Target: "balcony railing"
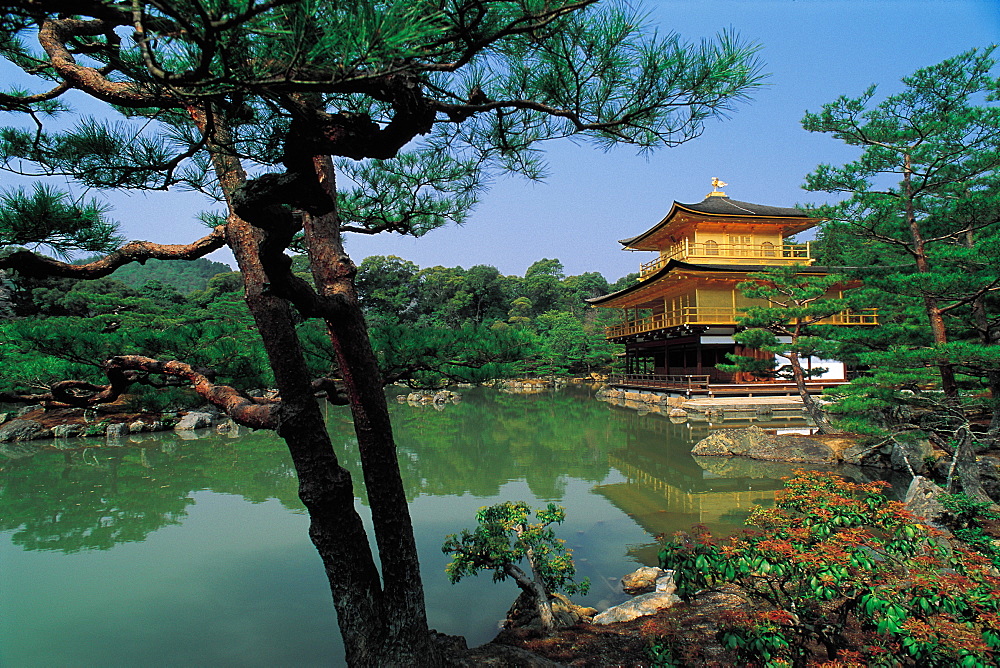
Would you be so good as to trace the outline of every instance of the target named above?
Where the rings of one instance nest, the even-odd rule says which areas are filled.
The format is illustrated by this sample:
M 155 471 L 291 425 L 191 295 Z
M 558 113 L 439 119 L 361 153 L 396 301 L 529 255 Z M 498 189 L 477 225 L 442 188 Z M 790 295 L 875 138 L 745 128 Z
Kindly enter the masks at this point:
M 644 279 L 661 268 L 671 259 L 677 259 L 683 261 L 696 260 L 709 263 L 714 262 L 731 263 L 735 260 L 747 260 L 765 264 L 808 264 L 812 261 L 810 244 L 774 244 L 766 242 L 759 244 L 723 244 L 710 241 L 694 243 L 685 239 L 683 243 L 669 249 L 659 257 L 640 266 L 640 279 Z
M 606 338 L 610 339 L 625 336 L 650 332 L 687 325 L 735 325 L 739 324 L 736 318 L 744 315 L 744 309 L 701 307 L 687 307 L 661 314 L 657 314 L 637 320 L 606 328 Z M 817 323 L 833 325 L 878 325 L 877 309 L 864 309 L 857 311 L 847 311 L 836 314 Z

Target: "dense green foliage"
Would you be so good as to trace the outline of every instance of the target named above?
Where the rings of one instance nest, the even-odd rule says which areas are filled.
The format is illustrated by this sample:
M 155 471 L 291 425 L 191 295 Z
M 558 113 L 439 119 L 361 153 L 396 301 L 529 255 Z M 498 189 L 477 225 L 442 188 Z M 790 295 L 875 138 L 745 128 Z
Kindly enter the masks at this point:
M 583 373 L 607 370 L 618 349 L 603 338 L 604 326 L 613 313 L 603 309 L 591 309 L 584 300 L 626 287 L 636 280 L 636 275 L 628 275 L 611 286 L 597 271 L 565 277 L 562 264 L 556 259 L 543 259 L 531 265 L 523 277 L 505 276 L 492 266 L 477 265 L 468 269 L 437 267 L 423 268 L 394 256 L 370 256 L 359 265 L 357 280 L 359 296 L 372 329 L 393 332 L 394 345 L 401 347 L 429 339 L 447 348 L 449 338 L 462 337 L 472 349 L 502 351 L 504 344 L 517 350 L 506 358 L 517 363 L 509 372 L 519 375 Z
M 183 359 L 200 368 L 210 369 L 215 379 L 244 389 L 270 387 L 274 382 L 242 297 L 242 285 L 228 272 L 208 280 L 206 288 L 185 296 L 170 286 L 155 280 L 135 289 L 113 278 L 82 281 L 67 279 L 18 279 L 15 303 L 19 316 L 0 322 L 0 355 L 5 371 L 0 389 L 45 388 L 68 377 L 98 383 L 106 382 L 101 365 L 107 358 L 123 354 L 136 354 L 165 359 Z M 133 407 L 156 410 L 183 407 L 197 401 L 192 391 L 179 387 L 166 387 L 151 380 L 133 387 Z
M 371 256 L 359 265 L 358 292 L 370 324 L 370 337 L 386 382 L 405 381 L 415 386 L 434 387 L 450 382 L 477 382 L 516 375 L 582 373 L 608 369 L 616 350 L 603 339 L 603 311 L 588 308 L 583 299 L 612 289 L 599 273 L 565 277 L 557 260 L 543 260 L 532 267 L 544 266 L 549 310 L 542 312 L 524 306 L 539 296 L 529 281 L 540 273 L 529 269 L 527 277 L 504 276 L 491 266 L 422 269 L 397 257 Z M 217 381 L 244 389 L 270 387 L 273 380 L 243 298 L 241 276 L 217 262 L 150 262 L 150 280 L 137 287 L 116 279 L 123 269 L 133 282 L 146 276 L 141 266 L 129 265 L 107 278 L 85 281 L 12 276 L 8 318 L 0 320 L 0 356 L 5 366 L 1 389 L 43 388 L 66 378 L 102 382 L 101 362 L 114 355 L 135 354 L 164 359 L 182 359 L 212 372 Z M 316 377 L 338 375 L 325 328 L 313 320 L 298 325 L 310 368 Z M 196 400 L 189 390 L 148 386 L 136 388 L 135 408 L 162 409 L 182 407 Z M 176 286 L 202 287 L 184 292 Z M 223 269 L 207 279 L 208 271 Z
M 123 239 L 118 233 L 118 224 L 107 217 L 108 207 L 94 199 L 72 198 L 69 194 L 40 183 L 35 185 L 30 193 L 21 188 L 4 190 L 0 194 L 0 250 L 12 246 L 46 250 L 64 258 L 75 252 L 107 252 L 118 246 Z
M 997 398 L 1000 389 L 1000 311 L 996 297 L 1000 251 L 1000 108 L 996 101 L 1000 80 L 991 75 L 995 64 L 992 48 L 967 52 L 904 78 L 902 92 L 877 100 L 874 85 L 857 98 L 844 96 L 803 118 L 806 130 L 827 133 L 860 150 L 858 159 L 842 166 L 821 165 L 807 177 L 806 189 L 842 195 L 843 201 L 814 209 L 815 215 L 825 218 L 817 244 L 821 264 L 835 266 L 867 286 L 858 296 L 880 312 L 880 328 L 837 328 L 841 357 L 868 371 L 839 394 L 836 409 L 850 428 L 885 434 L 916 428 L 931 429 L 959 441 L 967 439 L 968 415 L 992 419 L 992 431 L 1000 427 Z M 928 414 L 940 417 L 935 425 L 926 424 Z
M 575 571 L 570 554 L 564 547 L 564 541 L 557 539 L 551 525 L 561 523 L 565 518 L 565 509 L 550 503 L 546 508 L 535 511 L 538 523 L 528 523 L 530 508 L 525 502 L 507 502 L 480 509 L 476 517 L 479 526 L 472 532 L 465 530 L 459 535 L 448 535 L 442 549 L 445 553 L 455 555 L 446 572 L 453 583 L 468 575 L 478 575 L 479 570 L 492 570 L 494 581 L 502 581 L 511 576 L 510 567 L 528 558 L 535 575 L 541 579 L 548 592 L 565 591 L 569 593 L 587 592 L 588 582 L 577 583 L 573 581 Z
M 229 266 L 220 262 L 215 262 L 202 258 L 189 261 L 170 261 L 154 259 L 147 260 L 144 264 L 127 264 L 117 269 L 111 276 L 131 287 L 138 288 L 148 283 L 156 281 L 172 287 L 182 294 L 189 294 L 194 291 L 206 289 L 209 279 L 219 274 L 231 271 Z
M 938 500 L 947 511 L 941 519 L 956 537 L 991 560 L 994 565 L 1000 569 L 1000 546 L 993 537 L 984 531 L 984 524 L 989 523 L 995 526 L 1000 517 L 1000 512 L 996 512 L 994 503 L 976 501 L 959 492 L 958 494 L 942 494 Z
M 751 610 L 730 612 L 722 621 L 719 637 L 724 647 L 734 652 L 740 662 L 756 666 L 803 666 L 816 663 L 815 647 L 825 648 L 831 666 L 993 666 L 1000 648 L 1000 580 L 989 561 L 960 544 L 946 542 L 938 532 L 916 521 L 898 502 L 888 501 L 882 490 L 884 483 L 852 483 L 830 474 L 800 471 L 777 496 L 775 508 L 758 508 L 748 521 L 756 530 L 717 541 L 705 530 L 666 541 L 660 554 L 661 566 L 677 570 L 678 594 L 686 598 L 707 587 L 734 582 L 751 598 Z

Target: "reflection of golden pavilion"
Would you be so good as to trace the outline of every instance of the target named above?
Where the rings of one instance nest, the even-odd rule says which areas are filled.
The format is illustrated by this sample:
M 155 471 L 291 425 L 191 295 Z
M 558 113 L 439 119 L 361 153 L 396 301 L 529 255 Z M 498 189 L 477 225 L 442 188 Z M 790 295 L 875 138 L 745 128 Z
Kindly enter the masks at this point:
M 682 390 L 687 393 L 741 392 L 739 385 L 751 385 L 755 395 L 770 392 L 785 393 L 784 384 L 722 371 L 715 365 L 727 362 L 726 354 L 775 357 L 734 343 L 733 336 L 740 328 L 738 319 L 748 307 L 767 303 L 745 297 L 735 285 L 747 279 L 747 274 L 782 265 L 800 265 L 802 274 L 825 275 L 829 269 L 815 266 L 809 243 L 791 243 L 788 238 L 815 225 L 818 220 L 797 209 L 761 205 L 733 200 L 717 189 L 723 182 L 713 178 L 713 191 L 701 202 L 692 205 L 675 202 L 663 220 L 641 234 L 621 241 L 626 250 L 656 252 L 658 257 L 642 265 L 638 284 L 615 293 L 589 300 L 596 307 L 620 309 L 621 323 L 607 328 L 606 339 L 625 345 L 626 374 L 613 378 L 611 384 L 624 387 Z M 806 360 L 807 365 L 824 367 L 828 371 L 812 383 L 818 387 L 842 383 L 845 378 L 844 364 L 834 360 Z M 877 325 L 875 310 L 844 312 L 828 318 L 827 325 Z M 836 286 L 827 294 L 838 298 L 847 286 Z
M 647 417 L 642 420 L 632 412 L 620 411 L 622 420 L 640 425 L 641 429 L 627 429 L 627 445 L 608 454 L 609 464 L 626 478 L 623 482 L 598 485 L 594 490 L 631 517 L 651 535 L 689 529 L 696 524 L 707 524 L 716 533 L 732 533 L 742 528 L 746 515 L 754 505 L 771 505 L 775 490 L 782 487 L 781 476 L 790 475 L 794 466 L 736 458 L 693 457 L 690 453 L 690 430 L 684 425 L 675 425 L 666 420 Z M 638 432 L 651 430 L 657 435 L 652 438 Z
M 652 535 L 690 529 L 694 524 L 705 524 L 718 533 L 728 533 L 742 527 L 745 516 L 754 505 L 769 505 L 773 502 L 775 490 L 781 487 L 780 481 L 739 479 L 719 479 L 705 480 L 701 489 L 683 486 L 654 475 L 612 453 L 608 462 L 628 478 L 626 482 L 599 486 L 594 489 L 617 507 L 636 519 L 639 524 Z

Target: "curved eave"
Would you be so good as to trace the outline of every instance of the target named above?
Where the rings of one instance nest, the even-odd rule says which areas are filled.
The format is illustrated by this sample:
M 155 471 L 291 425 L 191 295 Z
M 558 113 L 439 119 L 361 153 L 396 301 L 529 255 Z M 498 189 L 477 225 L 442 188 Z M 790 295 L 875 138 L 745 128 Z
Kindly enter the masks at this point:
M 671 259 L 661 268 L 645 279 L 630 287 L 604 296 L 584 300 L 595 307 L 619 307 L 613 302 L 631 297 L 637 293 L 649 290 L 659 283 L 674 271 L 683 271 L 693 273 L 732 273 L 743 274 L 766 271 L 774 268 L 774 265 L 706 265 L 694 264 Z M 809 266 L 804 266 L 796 273 L 803 274 L 810 274 L 827 275 L 846 268 Z

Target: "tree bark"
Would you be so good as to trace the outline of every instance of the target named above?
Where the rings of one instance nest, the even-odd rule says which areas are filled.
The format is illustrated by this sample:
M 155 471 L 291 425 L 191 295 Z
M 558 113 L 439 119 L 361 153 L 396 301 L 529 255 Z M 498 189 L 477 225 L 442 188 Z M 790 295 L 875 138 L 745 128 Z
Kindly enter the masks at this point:
M 915 196 L 912 184 L 912 156 L 908 153 L 904 156 L 903 179 L 904 214 L 911 237 L 913 255 L 919 273 L 930 274 L 930 267 L 920 223 L 916 215 L 914 200 Z M 924 308 L 931 328 L 934 344 L 946 344 L 948 340 L 943 315 L 936 299 L 929 295 L 923 297 Z M 950 403 L 957 403 L 959 393 L 953 365 L 945 362 L 938 365 L 939 372 L 942 380 L 942 390 Z
M 508 576 L 512 577 L 518 586 L 533 602 L 538 615 L 542 632 L 547 635 L 553 632 L 556 626 L 551 604 L 548 593 L 536 572 L 534 578 L 529 578 L 526 573 L 515 565 L 509 563 L 504 565 L 504 569 Z
M 786 355 L 791 366 L 796 387 L 805 409 L 821 434 L 840 433 L 833 426 L 822 409 L 815 401 L 809 393 L 806 384 L 805 375 L 798 354 L 790 351 Z
M 355 266 L 343 248 L 336 206 L 324 215 L 303 214 L 303 227 L 315 286 L 321 297 L 332 297 L 337 311 L 323 314 L 336 355 L 354 421 L 383 577 L 384 604 L 388 612 L 383 653 L 401 665 L 434 665 L 439 661 L 428 632 L 421 575 L 408 504 L 400 472 L 383 384 L 354 285 Z M 336 187 L 332 162 L 328 156 L 314 156 L 313 163 L 317 180 L 335 205 Z
M 351 665 L 403 665 L 385 652 L 386 612 L 378 574 L 363 524 L 355 508 L 355 498 L 350 474 L 340 465 L 334 454 L 320 409 L 314 396 L 289 304 L 268 290 L 269 281 L 261 260 L 261 247 L 266 241 L 267 233 L 231 212 L 226 223 L 226 241 L 233 252 L 243 277 L 246 302 L 259 331 L 281 398 L 277 432 L 287 443 L 299 481 L 299 494 L 310 515 L 310 537 L 321 557 L 331 589 L 345 646 L 347 662 Z M 231 208 L 233 194 L 247 179 L 239 160 L 227 153 L 224 137 L 210 136 L 209 142 L 215 169 Z M 199 109 L 191 109 L 192 116 L 202 132 L 206 132 L 205 112 Z M 216 117 L 212 134 L 222 133 L 221 119 Z

